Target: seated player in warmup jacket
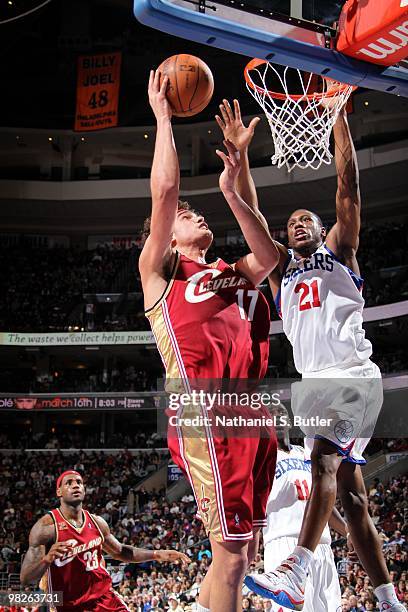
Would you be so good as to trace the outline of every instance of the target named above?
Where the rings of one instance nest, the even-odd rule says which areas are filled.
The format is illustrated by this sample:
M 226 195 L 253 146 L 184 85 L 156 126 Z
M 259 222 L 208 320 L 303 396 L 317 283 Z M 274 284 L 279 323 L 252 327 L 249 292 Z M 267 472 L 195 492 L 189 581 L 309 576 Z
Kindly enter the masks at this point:
M 204 258 L 214 238 L 203 216 L 179 201 L 180 170 L 171 126 L 171 109 L 165 96 L 167 77 L 160 83 L 160 74 L 151 72 L 149 84 L 149 100 L 157 121 L 155 149 L 151 176 L 152 214 L 146 225 L 147 238 L 139 262 L 146 311 L 166 372 L 166 389 L 192 398 L 198 383 L 207 381 L 210 387 L 219 381 L 238 381 L 243 388 L 262 379 L 267 369 L 269 346 L 269 309 L 266 299 L 256 287 L 271 271 L 278 261 L 278 251 L 263 223 L 237 193 L 236 181 L 240 168 L 240 155 L 232 144 L 224 141 L 228 154 L 216 151 L 225 165 L 219 180 L 221 190 L 240 227 L 251 252 L 231 265 L 219 259 L 208 265 Z M 207 405 L 195 405 L 191 400 L 191 405 L 183 406 L 169 417 L 168 442 L 172 457 L 189 479 L 196 499 L 198 511 L 211 541 L 213 561 L 200 590 L 198 611 L 225 612 L 240 612 L 242 581 L 249 561 L 255 556 L 260 529 L 265 521 L 265 511 L 276 454 L 276 438 L 273 428 L 261 427 L 247 437 L 226 432 L 215 432 L 211 417 L 223 406 L 217 405 L 208 411 Z M 254 412 L 251 405 L 246 410 L 253 416 L 270 416 L 265 406 Z M 197 426 L 188 424 L 187 415 L 197 419 Z M 238 414 L 242 406 L 234 405 L 229 413 Z
M 382 386 L 380 368 L 370 360 L 372 346 L 362 326 L 364 300 L 361 294 L 363 282 L 356 257 L 359 243 L 360 213 L 361 208 L 357 159 L 348 125 L 346 109 L 342 108 L 333 129 L 337 175 L 336 222 L 328 234 L 318 215 L 305 209 L 298 209 L 291 214 L 287 223 L 289 249 L 275 241 L 280 253 L 279 263 L 268 278 L 278 311 L 282 318 L 284 332 L 292 344 L 295 366 L 304 379 L 292 386 L 292 408 L 294 415 L 300 418 L 305 436 L 305 458 L 311 459 L 313 483 L 298 542 L 291 555 L 273 572 L 248 576 L 244 581 L 252 590 L 291 609 L 302 610 L 307 571 L 335 503 L 337 492 L 340 498 L 355 549 L 373 585 L 382 610 L 402 611 L 389 576 L 376 529 L 369 515 L 366 493 L 360 465 L 365 462 L 362 454 L 370 439 L 382 404 Z M 217 120 L 225 137 L 233 142 L 243 157 L 238 185 L 240 194 L 266 224 L 265 219 L 259 210 L 255 186 L 250 173 L 247 152 L 256 124 L 256 118 L 247 127 L 243 125 L 237 100 L 233 111 L 226 99 Z M 318 426 L 310 418 L 320 417 Z
M 23 586 L 41 582 L 40 587 L 49 594 L 62 592 L 63 604 L 56 609 L 62 612 L 125 612 L 129 609 L 119 594 L 113 590 L 111 577 L 106 569 L 103 554 L 105 552 L 115 559 L 128 563 L 142 563 L 148 561 L 189 563 L 190 559 L 183 553 L 173 550 L 145 550 L 121 543 L 114 537 L 104 519 L 84 509 L 85 487 L 82 477 L 77 471 L 66 471 L 57 478 L 56 494 L 60 499 L 59 507 L 50 511 L 35 523 L 30 532 L 28 550 L 24 557 L 20 577 Z

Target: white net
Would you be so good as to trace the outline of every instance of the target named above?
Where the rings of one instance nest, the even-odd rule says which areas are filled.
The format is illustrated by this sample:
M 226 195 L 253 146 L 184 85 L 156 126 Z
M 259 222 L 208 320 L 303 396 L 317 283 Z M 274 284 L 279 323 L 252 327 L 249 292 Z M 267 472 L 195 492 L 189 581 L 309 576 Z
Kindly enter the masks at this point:
M 278 71 L 270 62 L 253 60 L 246 68 L 247 88 L 263 109 L 269 122 L 275 149 L 271 161 L 280 168 L 285 165 L 289 172 L 296 167 L 317 169 L 323 164 L 330 164 L 333 156 L 330 151 L 330 135 L 339 113 L 355 87 L 319 77 L 311 73 L 303 73 L 299 70 L 286 67 Z M 289 93 L 288 86 L 293 86 L 295 76 L 296 86 L 300 93 L 295 95 Z M 272 83 L 279 83 L 283 93 L 270 91 Z M 319 79 L 320 91 L 315 93 L 314 89 L 317 79 Z

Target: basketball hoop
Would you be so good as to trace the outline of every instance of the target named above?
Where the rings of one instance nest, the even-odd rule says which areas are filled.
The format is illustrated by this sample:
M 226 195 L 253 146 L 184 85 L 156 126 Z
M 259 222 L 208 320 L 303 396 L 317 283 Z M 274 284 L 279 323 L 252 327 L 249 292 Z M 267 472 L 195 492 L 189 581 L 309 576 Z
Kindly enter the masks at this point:
M 289 172 L 296 167 L 318 169 L 323 163 L 330 164 L 333 157 L 329 149 L 331 132 L 339 114 L 355 87 L 317 75 L 288 67 L 279 67 L 281 72 L 266 60 L 253 59 L 245 67 L 244 74 L 248 90 L 257 101 L 264 111 L 269 123 L 275 148 L 271 161 L 280 168 L 285 164 Z M 288 93 L 295 86 L 300 90 L 299 94 Z M 282 92 L 270 90 L 275 83 L 274 89 L 281 88 Z

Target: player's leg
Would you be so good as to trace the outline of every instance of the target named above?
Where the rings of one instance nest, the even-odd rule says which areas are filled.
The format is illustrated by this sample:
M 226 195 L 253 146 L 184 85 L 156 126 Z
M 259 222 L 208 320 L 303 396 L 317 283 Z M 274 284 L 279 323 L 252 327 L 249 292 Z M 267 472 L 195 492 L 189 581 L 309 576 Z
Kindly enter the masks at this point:
M 254 562 L 259 549 L 260 538 L 261 528 L 259 527 L 254 527 L 253 532 L 253 539 L 249 541 L 248 545 L 248 549 L 247 558 L 248 564 L 247 562 L 248 567 Z
M 248 551 L 248 567 L 254 562 L 258 553 L 261 533 L 261 529 L 267 526 L 266 508 L 270 492 L 272 488 L 276 468 L 277 450 L 277 440 L 275 428 L 260 428 L 258 441 L 256 439 L 257 451 L 252 471 L 253 483 L 253 539 L 249 542 Z M 262 411 L 268 419 L 270 416 L 269 412 L 264 407 Z
M 199 597 L 199 605 L 198 612 L 204 612 L 210 609 L 210 599 L 212 580 L 214 564 L 212 563 L 201 585 Z M 249 541 L 247 556 L 247 567 L 254 561 L 259 549 L 260 533 L 260 528 L 254 528 L 254 536 L 253 540 Z
M 198 612 L 204 612 L 210 609 L 210 604 L 211 582 L 213 570 L 213 564 L 211 564 L 201 584 L 199 595 L 198 604 Z
M 210 536 L 213 558 L 212 562 L 213 570 L 211 580 L 210 603 L 210 608 L 211 612 L 241 612 L 242 608 L 242 583 L 248 563 L 248 542 L 220 542 L 214 539 Z
M 310 497 L 307 504 L 303 519 L 302 526 L 298 542 L 298 546 L 313 552 L 316 548 L 321 538 L 324 529 L 331 515 L 336 500 L 337 492 L 337 473 L 342 461 L 342 456 L 339 456 L 337 447 L 325 440 L 321 439 L 314 440 L 313 449 L 311 454 L 312 476 L 312 487 Z
M 242 609 L 242 582 L 248 561 L 248 543 L 253 539 L 253 490 L 252 467 L 254 463 L 257 449 L 256 440 L 239 437 L 209 435 L 202 438 L 185 436 L 183 440 L 184 461 L 188 468 L 188 474 L 196 495 L 198 510 L 211 542 L 213 558 L 211 567 L 202 585 L 199 597 L 199 612 L 211 609 L 211 612 L 235 612 Z
M 399 604 L 386 565 L 377 531 L 368 512 L 368 502 L 363 478 L 360 466 L 354 463 L 344 462 L 339 470 L 338 477 L 338 492 L 345 514 L 352 541 L 359 558 L 375 589 L 376 595 L 380 601 L 380 605 L 389 603 L 392 608 L 385 608 L 393 611 L 404 610 L 403 606 Z

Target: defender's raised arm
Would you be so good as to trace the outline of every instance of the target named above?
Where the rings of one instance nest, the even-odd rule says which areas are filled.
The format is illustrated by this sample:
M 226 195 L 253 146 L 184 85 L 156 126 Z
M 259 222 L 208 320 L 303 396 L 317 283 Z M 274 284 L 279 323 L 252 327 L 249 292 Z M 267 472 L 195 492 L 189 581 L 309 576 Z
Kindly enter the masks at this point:
M 259 208 L 256 187 L 250 169 L 248 151 L 256 127 L 260 121 L 259 117 L 254 117 L 246 127 L 242 120 L 240 106 L 238 100 L 234 99 L 232 107 L 228 100 L 224 99 L 220 107 L 221 116 L 216 115 L 216 121 L 222 131 L 225 138 L 233 143 L 241 155 L 241 160 L 240 171 L 238 175 L 236 184 L 238 194 L 253 211 L 269 233 L 269 231 L 266 219 Z M 279 288 L 280 278 L 280 274 L 288 255 L 286 247 L 275 240 L 274 243 L 279 252 L 279 260 L 277 265 L 275 264 L 269 278 L 270 285 L 274 295 L 275 296 Z
M 360 196 L 358 167 L 356 153 L 348 124 L 346 111 L 343 107 L 333 129 L 335 144 L 335 159 L 337 174 L 336 213 L 337 220 L 327 237 L 326 241 L 329 248 L 355 272 L 359 274 L 356 256 L 359 242 L 361 202 Z
M 238 192 L 237 181 L 241 167 L 241 154 L 231 142 L 224 140 L 228 155 L 217 149 L 217 155 L 224 161 L 224 169 L 220 177 L 220 188 L 242 230 L 243 235 L 252 252 L 241 258 L 234 267 L 256 285 L 260 283 L 276 266 L 279 260 L 279 252 L 271 237 L 267 228 L 254 211 L 243 199 Z

